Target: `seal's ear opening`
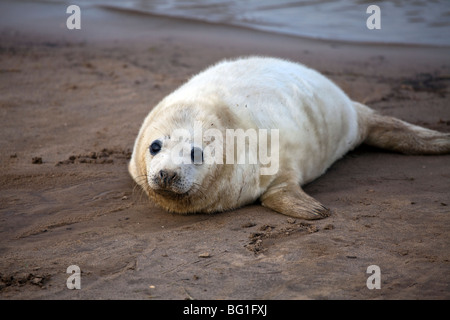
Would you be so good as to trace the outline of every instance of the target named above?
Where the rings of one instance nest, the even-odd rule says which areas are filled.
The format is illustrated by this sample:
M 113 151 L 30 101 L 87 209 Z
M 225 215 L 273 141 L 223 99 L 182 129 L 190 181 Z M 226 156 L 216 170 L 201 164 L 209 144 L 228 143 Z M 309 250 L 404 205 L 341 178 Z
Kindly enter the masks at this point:
M 197 147 L 192 147 L 191 152 L 191 159 L 194 164 L 202 164 L 203 162 L 203 151 L 201 148 Z

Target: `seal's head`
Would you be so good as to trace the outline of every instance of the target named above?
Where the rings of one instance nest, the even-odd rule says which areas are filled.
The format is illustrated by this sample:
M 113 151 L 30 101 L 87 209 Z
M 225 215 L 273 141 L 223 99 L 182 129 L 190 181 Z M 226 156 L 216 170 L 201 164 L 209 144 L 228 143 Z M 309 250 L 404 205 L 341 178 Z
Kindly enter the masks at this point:
M 186 129 L 177 129 L 169 135 L 161 136 L 147 143 L 149 146 L 145 153 L 145 169 L 146 174 L 145 178 L 149 191 L 161 196 L 173 200 L 182 200 L 186 198 L 199 196 L 201 192 L 201 187 L 208 169 L 204 167 L 203 151 L 201 146 L 195 146 L 190 138 Z M 177 135 L 178 131 L 182 135 Z
M 222 157 L 222 143 L 210 134 L 218 131 L 217 136 L 221 138 L 222 134 L 217 127 L 220 121 L 216 116 L 203 108 L 193 107 L 185 102 L 164 107 L 162 112 L 160 107 L 156 107 L 145 120 L 137 137 L 129 167 L 129 172 L 133 178 L 154 201 L 168 211 L 180 213 L 209 212 L 217 210 L 218 200 L 211 196 L 220 193 L 221 184 L 219 179 L 227 170 L 226 166 L 220 165 L 214 156 Z M 210 133 L 209 137 L 205 135 L 205 131 Z

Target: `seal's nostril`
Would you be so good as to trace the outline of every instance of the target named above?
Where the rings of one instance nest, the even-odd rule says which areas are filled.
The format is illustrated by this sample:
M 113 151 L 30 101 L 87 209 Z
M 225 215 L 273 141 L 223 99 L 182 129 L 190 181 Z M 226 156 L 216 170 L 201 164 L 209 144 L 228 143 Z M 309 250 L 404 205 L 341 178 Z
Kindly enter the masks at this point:
M 159 172 L 159 176 L 161 180 L 167 179 L 168 173 L 164 170 L 160 170 Z
M 172 182 L 177 178 L 177 175 L 174 171 L 172 174 L 171 172 L 168 176 L 169 181 Z

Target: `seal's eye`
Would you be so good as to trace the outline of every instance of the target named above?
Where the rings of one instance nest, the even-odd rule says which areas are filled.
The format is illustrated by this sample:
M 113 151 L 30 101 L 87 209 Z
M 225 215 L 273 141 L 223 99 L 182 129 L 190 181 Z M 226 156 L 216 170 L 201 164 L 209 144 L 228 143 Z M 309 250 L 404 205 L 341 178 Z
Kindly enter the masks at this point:
M 161 149 L 162 148 L 162 144 L 161 141 L 157 140 L 156 140 L 150 145 L 149 150 L 151 155 L 153 156 L 157 154 Z
M 194 164 L 202 164 L 203 162 L 203 153 L 202 149 L 197 147 L 193 147 L 191 150 L 191 159 Z

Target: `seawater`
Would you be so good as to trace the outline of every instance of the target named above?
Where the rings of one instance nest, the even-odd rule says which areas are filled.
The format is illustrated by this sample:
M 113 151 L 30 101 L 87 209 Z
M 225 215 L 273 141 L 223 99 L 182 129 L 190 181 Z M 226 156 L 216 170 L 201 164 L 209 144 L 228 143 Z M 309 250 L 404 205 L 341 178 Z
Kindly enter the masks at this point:
M 59 3 L 76 4 L 80 6 L 105 6 L 176 18 L 184 18 L 236 26 L 241 26 L 253 29 L 311 38 L 349 41 L 394 44 L 412 44 L 450 46 L 450 0 L 395 0 L 391 1 L 349 0 L 304 0 L 298 1 L 278 0 L 236 0 L 232 1 L 212 0 L 101 0 L 45 0 Z M 381 29 L 368 30 L 366 22 L 370 15 L 366 11 L 368 7 L 373 4 L 380 8 Z

